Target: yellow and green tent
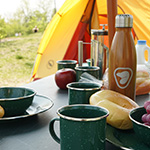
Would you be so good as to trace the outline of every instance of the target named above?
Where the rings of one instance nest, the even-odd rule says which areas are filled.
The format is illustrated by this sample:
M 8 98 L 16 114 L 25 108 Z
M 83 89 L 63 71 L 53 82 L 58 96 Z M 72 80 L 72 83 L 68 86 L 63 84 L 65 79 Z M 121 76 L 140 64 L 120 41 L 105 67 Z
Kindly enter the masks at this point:
M 45 30 L 38 49 L 36 58 L 32 74 L 32 80 L 34 80 L 48 76 L 55 73 L 57 70 L 57 65 L 56 61 L 58 60 L 69 59 L 78 60 L 78 41 L 90 42 L 90 37 L 91 29 L 101 29 L 100 24 L 108 24 L 107 4 L 107 0 L 66 0 L 62 6 L 52 19 Z M 133 34 L 135 41 L 135 45 L 138 40 L 146 40 L 149 47 L 150 45 L 150 0 L 141 0 L 143 1 L 135 0 L 117 0 L 117 14 L 131 14 L 133 17 Z M 90 58 L 90 45 L 85 45 L 83 50 L 84 54 L 84 62 L 88 58 Z M 109 46 L 107 37 L 105 40 L 106 45 Z

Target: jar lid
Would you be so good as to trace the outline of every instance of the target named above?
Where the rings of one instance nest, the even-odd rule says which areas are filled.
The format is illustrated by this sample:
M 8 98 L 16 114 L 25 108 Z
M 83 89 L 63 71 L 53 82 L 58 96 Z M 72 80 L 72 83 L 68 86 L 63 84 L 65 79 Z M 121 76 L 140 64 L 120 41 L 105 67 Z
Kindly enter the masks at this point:
M 133 27 L 133 16 L 129 14 L 120 14 L 122 15 L 118 15 L 116 16 L 115 25 L 116 28 L 121 27 Z

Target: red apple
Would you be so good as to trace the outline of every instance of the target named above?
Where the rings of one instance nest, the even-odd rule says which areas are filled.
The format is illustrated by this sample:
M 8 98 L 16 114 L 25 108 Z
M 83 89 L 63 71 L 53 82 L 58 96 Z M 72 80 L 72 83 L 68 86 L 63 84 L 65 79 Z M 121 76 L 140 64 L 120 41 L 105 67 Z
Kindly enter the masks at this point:
M 68 68 L 65 68 L 58 70 L 55 75 L 55 81 L 57 85 L 60 89 L 67 89 L 66 85 L 69 83 L 77 81 L 76 80 L 76 72 L 72 69 Z

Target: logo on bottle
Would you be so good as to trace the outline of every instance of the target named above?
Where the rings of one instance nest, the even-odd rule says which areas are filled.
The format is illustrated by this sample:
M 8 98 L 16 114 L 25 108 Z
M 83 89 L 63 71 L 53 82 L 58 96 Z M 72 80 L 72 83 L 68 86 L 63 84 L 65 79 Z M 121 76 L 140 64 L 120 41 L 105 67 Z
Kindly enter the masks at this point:
M 116 68 L 114 72 L 114 76 L 116 83 L 119 88 L 124 89 L 129 85 L 133 75 L 133 72 L 131 68 L 127 68 L 119 67 L 120 68 Z

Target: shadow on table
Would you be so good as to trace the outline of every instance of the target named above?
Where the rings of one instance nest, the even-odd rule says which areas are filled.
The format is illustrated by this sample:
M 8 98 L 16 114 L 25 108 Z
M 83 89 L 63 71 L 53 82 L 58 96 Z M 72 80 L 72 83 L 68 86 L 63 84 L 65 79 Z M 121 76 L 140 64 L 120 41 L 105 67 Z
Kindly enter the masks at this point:
M 48 114 L 48 116 L 43 114 L 39 114 L 39 115 L 28 117 L 30 118 L 22 118 L 14 120 L 10 120 L 0 121 L 0 139 L 4 137 L 2 136 L 7 136 L 19 134 L 24 134 L 30 132 L 34 132 L 39 129 L 44 128 L 46 125 L 48 129 L 48 126 L 51 118 Z M 39 118 L 42 117 L 42 119 Z

